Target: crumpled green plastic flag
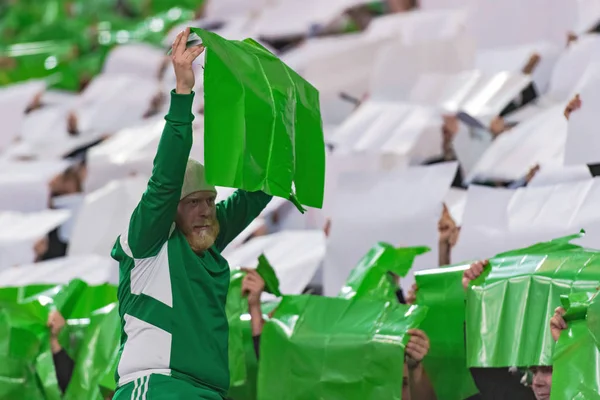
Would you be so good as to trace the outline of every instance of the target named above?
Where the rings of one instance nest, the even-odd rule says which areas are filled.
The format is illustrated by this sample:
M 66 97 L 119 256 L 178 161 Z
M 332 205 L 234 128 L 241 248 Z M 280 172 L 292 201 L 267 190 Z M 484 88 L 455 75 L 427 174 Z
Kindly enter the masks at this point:
M 246 273 L 239 269 L 231 271 L 230 283 L 226 305 L 226 310 L 229 326 L 229 353 L 230 387 L 239 387 L 245 385 L 248 380 L 247 365 L 252 363 L 253 358 L 256 363 L 256 358 L 253 350 L 249 361 L 247 348 L 253 345 L 253 341 L 251 331 L 248 332 L 249 320 L 247 312 L 248 308 L 247 301 L 241 292 L 242 283 Z M 259 256 L 259 264 L 256 270 L 265 282 L 265 290 L 276 295 L 281 296 L 278 279 L 274 270 L 264 255 Z
M 272 195 L 289 199 L 303 212 L 302 205 L 321 208 L 323 203 L 325 171 L 325 150 L 318 91 L 274 55 L 251 39 L 240 41 L 229 41 L 213 33 L 195 28 L 191 28 L 202 40 L 207 49 L 204 76 L 205 117 L 204 124 L 205 162 L 207 179 L 212 185 L 239 188 L 251 191 L 261 190 Z
M 600 400 L 600 351 L 594 339 L 594 335 L 600 334 L 595 320 L 600 302 L 600 296 L 595 292 L 577 293 L 568 297 L 565 319 L 568 321 L 567 330 L 562 332 L 555 349 L 553 360 L 553 372 L 552 379 L 551 400 Z M 585 302 L 583 298 L 589 298 Z M 569 308 L 573 304 L 575 308 Z M 594 304 L 593 308 L 590 304 Z
M 427 252 L 431 249 L 424 247 L 396 248 L 389 244 L 380 242 L 367 252 L 350 274 L 344 286 L 337 296 L 345 299 L 358 298 L 367 298 L 385 300 L 396 299 L 396 293 L 398 287 L 390 274 L 390 272 L 402 277 L 406 276 L 412 265 L 416 256 Z
M 58 339 L 63 347 L 82 369 L 79 373 L 77 366 L 70 384 L 80 388 L 75 398 L 93 399 L 99 388 L 88 385 L 89 393 L 82 389 L 96 376 L 104 379 L 102 372 L 115 367 L 97 355 L 118 351 L 119 320 L 112 333 L 112 338 L 116 334 L 117 340 L 109 344 L 111 336 L 104 334 L 112 331 L 103 324 L 94 324 L 91 331 L 88 323 L 81 323 L 89 318 L 95 321 L 95 311 L 116 302 L 116 287 L 110 285 L 90 286 L 79 280 L 75 280 L 66 285 L 35 285 L 18 288 L 0 288 L 0 366 L 0 398 L 14 399 L 60 399 L 61 396 L 56 377 L 52 354 L 50 350 L 49 331 L 46 325 L 50 310 L 56 308 L 70 323 L 69 318 L 73 318 L 77 323 L 73 328 L 66 326 Z M 102 333 L 95 337 L 93 332 L 97 327 Z M 106 384 L 106 379 L 97 384 Z
M 560 296 L 593 290 L 600 285 L 600 252 L 573 245 L 569 241 L 584 234 L 582 233 L 512 252 L 503 253 L 489 260 L 491 267 L 468 289 L 466 314 L 467 330 L 467 365 L 471 367 L 522 367 L 551 365 L 551 358 L 554 345 L 550 332 L 549 321 L 556 307 L 560 305 Z
M 283 296 L 279 289 L 279 281 L 273 268 L 264 254 L 263 254 L 258 257 L 259 262 L 257 268 L 258 274 L 262 277 L 265 282 L 265 292 L 270 293 L 278 297 Z
M 362 299 L 348 299 L 306 295 L 284 297 L 271 320 L 264 325 L 261 341 L 261 353 L 258 384 L 258 398 L 262 400 L 297 400 L 304 399 L 353 400 L 376 399 L 396 400 L 401 398 L 404 352 L 404 347 L 409 339 L 408 330 L 419 326 L 427 312 L 426 307 L 401 305 L 396 303 Z
M 78 356 L 75 360 L 75 367 L 71 381 L 64 396 L 65 400 L 93 399 L 104 400 L 106 392 L 101 391 L 101 387 L 108 391 L 113 391 L 117 388 L 114 378 L 120 344 L 121 321 L 118 312 L 118 305 L 113 303 L 92 313 Z
M 59 400 L 61 396 L 56 377 L 50 345 L 50 336 L 46 324 L 49 311 L 39 303 L 33 302 L 21 304 L 1 302 L 0 307 L 0 398 L 4 399 Z
M 478 392 L 466 362 L 465 336 L 464 332 L 465 314 L 465 295 L 462 285 L 462 277 L 465 270 L 470 267 L 466 264 L 415 272 L 415 279 L 418 289 L 416 293 L 416 304 L 428 307 L 427 315 L 420 327 L 428 336 L 430 340 L 430 350 L 422 362 L 436 393 L 438 399 L 451 400 L 464 400 Z

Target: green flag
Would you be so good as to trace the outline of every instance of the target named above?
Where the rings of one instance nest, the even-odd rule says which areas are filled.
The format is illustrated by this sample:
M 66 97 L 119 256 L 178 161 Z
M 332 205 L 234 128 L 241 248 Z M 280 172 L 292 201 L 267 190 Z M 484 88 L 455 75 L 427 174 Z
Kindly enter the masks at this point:
M 320 111 L 318 91 L 274 55 L 253 40 L 229 41 L 213 33 L 199 29 L 191 28 L 202 40 L 207 49 L 204 76 L 205 115 L 204 126 L 206 179 L 213 185 L 239 188 L 251 191 L 261 190 L 272 195 L 290 199 L 303 212 L 302 205 L 320 208 L 323 202 L 325 170 L 325 148 Z
M 401 398 L 404 357 L 404 347 L 409 339 L 408 330 L 419 326 L 427 311 L 426 307 L 401 305 L 396 303 L 362 299 L 331 298 L 319 296 L 302 295 L 298 296 L 284 296 L 272 319 L 266 323 L 262 334 L 258 389 L 258 397 L 262 400 L 290 400 L 312 398 L 335 400 L 353 400 L 376 399 L 397 400 Z
M 418 289 L 416 303 L 428 307 L 428 313 L 420 328 L 427 334 L 430 340 L 430 349 L 423 361 L 424 366 L 439 399 L 452 400 L 463 400 L 477 393 L 476 388 L 466 362 L 465 337 L 464 331 L 465 315 L 465 295 L 462 285 L 463 272 L 470 266 L 466 264 L 415 272 L 415 278 Z
M 489 260 L 490 266 L 482 276 L 473 282 L 467 293 L 467 308 L 466 312 L 467 330 L 467 365 L 471 367 L 522 367 L 551 365 L 551 358 L 554 345 L 550 332 L 549 321 L 555 310 L 560 304 L 560 296 L 593 290 L 600 285 L 600 252 L 582 248 L 568 242 L 580 235 L 575 235 L 511 252 L 503 253 Z
M 416 256 L 428 252 L 430 248 L 422 247 L 396 248 L 391 245 L 384 243 L 379 243 L 367 252 L 367 253 L 359 262 L 357 266 L 353 269 L 344 286 L 341 290 L 338 296 L 346 299 L 355 298 L 367 298 L 384 300 L 396 299 L 396 293 L 398 287 L 390 273 L 403 277 L 407 274 L 413 263 Z

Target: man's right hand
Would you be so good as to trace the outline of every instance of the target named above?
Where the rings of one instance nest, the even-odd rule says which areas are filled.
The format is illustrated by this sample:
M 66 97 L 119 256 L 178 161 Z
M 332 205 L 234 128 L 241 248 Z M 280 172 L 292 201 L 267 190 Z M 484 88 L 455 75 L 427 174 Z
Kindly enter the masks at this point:
M 486 266 L 490 265 L 489 264 L 488 260 L 482 260 L 484 261 L 479 261 L 472 263 L 468 269 L 464 271 L 462 281 L 462 283 L 464 290 L 467 290 L 469 283 L 479 277 L 483 272 Z
M 187 49 L 186 46 L 190 32 L 188 27 L 184 31 L 178 34 L 173 44 L 172 49 L 171 57 L 174 68 L 176 79 L 176 93 L 181 94 L 190 94 L 194 88 L 195 82 L 194 70 L 192 65 L 194 61 L 204 50 L 204 46 L 202 45 L 193 46 Z

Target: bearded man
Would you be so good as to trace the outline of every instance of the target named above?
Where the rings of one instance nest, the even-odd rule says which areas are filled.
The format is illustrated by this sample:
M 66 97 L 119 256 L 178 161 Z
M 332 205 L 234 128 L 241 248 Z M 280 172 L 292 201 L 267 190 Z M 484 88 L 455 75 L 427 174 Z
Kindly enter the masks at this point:
M 217 190 L 206 181 L 203 167 L 198 161 L 188 160 L 192 145 L 192 116 L 193 89 L 195 81 L 192 63 L 203 51 L 203 46 L 186 48 L 189 33 L 188 29 L 177 36 L 171 55 L 177 80 L 176 90 L 171 93 L 171 104 L 147 189 L 132 215 L 127 232 L 118 237 L 111 255 L 120 263 L 119 310 L 122 322 L 120 357 L 116 374 L 118 386 L 114 399 L 173 399 L 221 400 L 226 396 L 229 385 L 228 344 L 228 328 L 225 305 L 230 277 L 229 265 L 220 252 L 261 213 L 272 197 L 262 192 L 251 193 L 239 190 L 222 203 L 215 204 Z

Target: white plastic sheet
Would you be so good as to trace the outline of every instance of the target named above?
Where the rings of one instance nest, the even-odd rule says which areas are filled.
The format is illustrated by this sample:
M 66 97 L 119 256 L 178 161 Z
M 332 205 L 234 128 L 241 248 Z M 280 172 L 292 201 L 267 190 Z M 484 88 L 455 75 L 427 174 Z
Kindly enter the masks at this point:
M 158 80 L 125 74 L 102 74 L 95 77 L 82 94 L 74 109 L 78 120 L 78 129 L 83 132 L 94 131 L 103 134 L 112 134 L 119 130 L 140 122 L 150 108 L 153 97 L 161 91 Z
M 380 38 L 392 37 L 398 40 L 404 45 L 410 46 L 435 41 L 445 41 L 465 32 L 465 24 L 467 15 L 466 10 L 457 10 L 429 11 L 414 11 L 399 13 L 389 14 L 373 19 L 366 30 L 366 34 L 370 37 L 382 37 Z
M 532 166 L 537 164 L 541 165 L 548 164 L 561 165 L 563 160 L 567 134 L 567 123 L 563 114 L 564 105 L 557 105 L 524 122 L 499 136 L 485 152 L 466 178 L 466 182 L 472 182 L 476 180 L 494 180 L 511 181 L 524 177 Z
M 461 168 L 464 174 L 469 174 L 491 144 L 493 140 L 491 132 L 483 128 L 469 127 L 461 122 L 459 125 L 459 130 L 453 140 L 453 147 Z
M 51 106 L 46 106 L 27 115 L 23 121 L 22 140 L 10 146 L 5 153 L 7 157 L 16 158 L 29 157 L 43 159 L 52 159 L 61 158 L 66 155 L 77 149 L 90 144 L 100 139 L 101 135 L 96 132 L 82 132 L 77 135 L 69 135 L 67 123 L 69 114 L 69 104 L 65 105 Z
M 527 186 L 530 187 L 549 186 L 564 183 L 592 180 L 592 176 L 587 165 L 575 165 L 571 166 L 553 165 L 542 165 L 539 171 L 534 176 Z
M 568 124 L 568 133 L 565 152 L 565 165 L 592 164 L 600 163 L 600 140 L 598 120 L 598 110 L 600 110 L 600 78 L 587 84 L 580 93 L 582 104 L 581 109 L 572 112 Z
M 585 229 L 587 233 L 580 243 L 595 248 L 600 238 L 600 209 L 597 205 L 600 200 L 600 178 L 590 180 L 540 187 L 524 188 L 512 190 L 474 186 L 469 187 L 466 207 L 459 241 L 452 253 L 453 260 L 457 262 L 491 257 L 498 253 L 527 246 L 577 232 L 581 229 Z
M 85 198 L 85 195 L 81 193 L 72 194 L 55 197 L 52 200 L 52 209 L 67 210 L 70 212 L 70 217 L 65 223 L 61 225 L 58 231 L 58 237 L 62 242 L 69 243 L 74 224 L 77 218 L 78 213 Z
M 302 1 L 292 0 L 278 0 L 277 2 L 273 2 L 263 9 L 257 21 L 257 33 L 261 36 L 269 38 L 281 38 L 298 36 L 302 36 L 308 34 L 312 26 L 326 26 L 341 16 L 347 10 L 353 7 L 369 3 L 369 0 L 330 0 L 326 1 L 316 0 L 306 0 Z
M 511 72 L 521 72 L 534 54 L 540 55 L 540 59 L 532 74 L 532 78 L 539 93 L 545 93 L 548 89 L 549 84 L 555 64 L 564 48 L 548 42 L 522 44 L 521 45 L 478 50 L 476 60 L 476 68 L 487 74 L 493 74 L 506 71 Z
M 72 230 L 68 252 L 69 256 L 92 254 L 104 256 L 109 255 L 117 238 L 127 227 L 132 213 L 139 202 L 147 186 L 148 179 L 143 176 L 111 182 L 101 189 L 87 195 L 80 209 Z
M 433 108 L 412 105 L 404 103 L 386 101 L 368 100 L 353 114 L 347 120 L 336 132 L 331 140 L 340 150 L 352 152 L 363 152 L 375 154 L 395 154 L 405 156 L 412 160 L 418 159 L 418 161 L 436 156 L 439 152 L 439 148 L 433 147 L 428 148 L 428 154 L 417 153 L 417 146 L 427 129 L 433 125 L 440 126 L 438 114 Z
M 465 210 L 466 203 L 467 197 L 467 190 L 454 188 L 450 188 L 444 199 L 444 203 L 447 207 L 450 214 L 452 218 L 455 222 L 457 226 L 461 226 Z
M 86 255 L 85 256 L 69 257 L 65 257 L 37 263 L 8 268 L 0 272 L 0 281 L 4 287 L 18 287 L 37 284 L 66 284 L 74 279 L 78 279 L 82 280 L 90 285 L 99 285 L 107 283 L 117 285 L 119 276 L 118 263 L 108 256 Z
M 549 41 L 563 48 L 566 43 L 568 33 L 575 24 L 577 17 L 577 10 L 572 1 L 556 0 L 528 0 L 524 2 L 520 0 L 506 0 L 501 2 L 497 1 L 473 1 L 467 24 L 467 29 L 478 41 L 478 48 L 494 48 L 498 47 L 523 44 L 541 41 Z
M 0 119 L 2 122 L 2 129 L 0 135 L 0 149 L 3 149 L 22 133 L 22 126 L 25 115 L 25 111 L 37 95 L 41 95 L 46 87 L 45 82 L 35 81 L 15 84 L 0 88 Z
M 157 47 L 141 43 L 116 46 L 112 51 L 110 51 L 104 63 L 102 72 L 107 75 L 114 74 L 133 74 L 139 77 L 151 80 L 157 80 L 164 63 L 170 61 L 164 51 Z
M 41 239 L 51 231 L 69 219 L 70 212 L 65 210 L 48 210 L 43 212 L 32 213 L 0 212 L 0 268 L 4 268 L 17 265 L 32 263 L 35 259 L 34 246 L 37 241 Z
M 286 231 L 256 238 L 232 251 L 226 251 L 224 255 L 232 268 L 239 267 L 245 267 L 252 268 L 258 266 L 258 257 L 263 253 L 273 267 L 279 279 L 281 292 L 286 295 L 295 294 L 300 294 L 308 284 L 323 261 L 326 248 L 325 237 L 322 231 L 305 231 Z
M 397 41 L 384 45 L 377 56 L 371 77 L 370 88 L 371 98 L 375 99 L 396 100 L 405 101 L 409 99 L 410 91 L 419 76 L 430 73 L 453 74 L 472 69 L 475 64 L 475 52 L 473 40 L 463 34 L 452 37 L 423 43 L 407 44 Z
M 578 18 L 573 30 L 577 34 L 581 34 L 587 32 L 600 22 L 600 0 L 577 0 L 577 2 Z
M 331 229 L 328 244 L 324 274 L 325 295 L 335 295 L 343 285 L 350 271 L 367 251 L 378 241 L 386 242 L 398 247 L 407 246 L 428 246 L 432 251 L 416 259 L 413 271 L 438 266 L 438 224 L 442 209 L 442 202 L 447 193 L 456 171 L 456 163 L 443 163 L 425 167 L 418 167 L 396 172 L 374 172 L 352 173 L 341 176 L 337 186 L 335 201 L 335 206 L 332 210 Z M 404 289 L 408 290 L 414 281 L 412 272 L 401 282 Z
M 492 118 L 498 115 L 531 81 L 531 77 L 516 73 L 505 72 L 489 75 L 476 70 L 453 74 L 424 74 L 419 76 L 410 94 L 410 100 L 420 104 L 425 104 L 438 107 L 445 112 L 452 113 L 464 112 L 481 122 L 486 127 Z
M 471 6 L 473 2 L 478 0 L 419 0 L 419 5 L 421 9 L 426 10 L 449 9 L 467 9 Z
M 58 174 L 62 173 L 68 166 L 68 162 L 62 161 L 32 162 L 16 162 L 0 161 L 0 211 L 38 212 L 47 209 L 50 198 L 50 190 L 49 183 L 52 178 Z
M 575 42 L 570 45 L 561 55 L 556 64 L 551 77 L 548 96 L 557 101 L 568 101 L 573 95 L 583 75 L 591 64 L 600 62 L 600 35 L 583 35 Z
M 112 180 L 125 178 L 138 175 L 148 176 L 152 173 L 153 162 L 165 123 L 163 117 L 157 117 L 140 124 L 124 129 L 120 131 L 104 142 L 91 148 L 88 153 L 87 162 L 88 169 L 84 188 L 87 193 L 99 189 Z M 203 130 L 194 129 L 194 140 L 190 157 L 203 163 Z M 196 121 L 201 125 L 203 120 L 201 116 L 197 116 Z

